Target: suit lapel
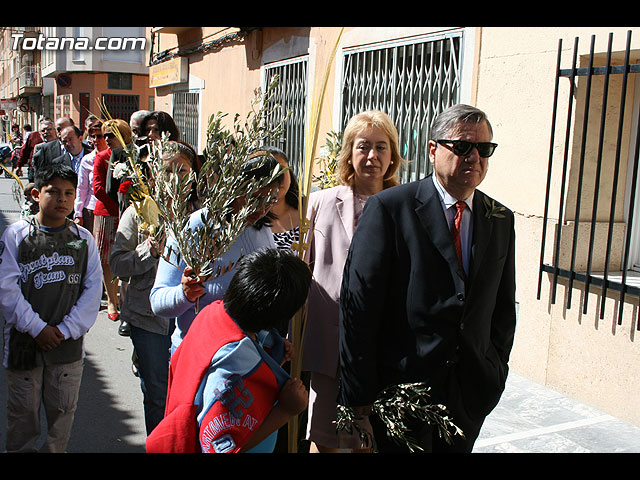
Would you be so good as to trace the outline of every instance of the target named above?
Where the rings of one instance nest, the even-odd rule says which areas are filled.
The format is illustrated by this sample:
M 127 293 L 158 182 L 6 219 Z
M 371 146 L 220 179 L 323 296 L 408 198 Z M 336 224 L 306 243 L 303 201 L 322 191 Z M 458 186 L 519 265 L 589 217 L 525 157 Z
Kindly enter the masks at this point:
M 73 158 L 71 154 L 72 153 L 66 152 L 64 156 L 64 162 L 68 167 L 73 168 L 73 162 L 72 160 Z
M 336 209 L 349 239 L 353 239 L 354 229 L 354 196 L 349 187 L 341 187 L 337 189 L 336 198 Z
M 470 280 L 473 280 L 478 272 L 481 262 L 488 246 L 492 233 L 493 223 L 491 219 L 487 217 L 486 213 L 487 209 L 485 203 L 486 196 L 481 192 L 476 190 L 473 203 L 473 232 L 471 248 L 470 275 Z
M 436 248 L 442 256 L 449 264 L 452 270 L 460 281 L 464 282 L 464 276 L 460 266 L 450 232 L 437 191 L 433 183 L 433 179 L 429 176 L 420 182 L 416 195 L 416 198 L 418 206 L 415 211 L 421 223 L 426 230 L 431 240 Z

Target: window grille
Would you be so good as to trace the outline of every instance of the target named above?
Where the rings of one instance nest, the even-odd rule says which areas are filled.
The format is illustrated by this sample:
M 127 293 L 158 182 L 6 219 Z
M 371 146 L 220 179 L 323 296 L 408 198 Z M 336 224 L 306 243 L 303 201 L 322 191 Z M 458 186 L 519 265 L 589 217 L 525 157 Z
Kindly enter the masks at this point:
M 438 113 L 459 101 L 462 57 L 462 30 L 418 38 L 405 43 L 385 46 L 345 49 L 342 76 L 342 103 L 340 124 L 343 130 L 351 116 L 365 110 L 374 109 L 386 112 L 398 128 L 401 156 L 407 160 L 407 166 L 400 173 L 403 182 L 417 180 L 427 175 L 431 170 L 428 154 L 428 132 L 433 120 Z
M 275 75 L 279 75 L 279 81 L 274 91 L 273 103 L 279 105 L 279 109 L 275 111 L 271 120 L 274 124 L 280 121 L 288 114 L 282 138 L 275 142 L 275 146 L 281 149 L 286 153 L 293 171 L 298 175 L 305 156 L 305 133 L 307 93 L 307 81 L 308 61 L 307 57 L 303 57 L 267 65 L 264 69 L 263 89 L 269 85 Z
M 102 94 L 102 100 L 112 118 L 124 119 L 128 124 L 132 113 L 139 110 L 139 95 Z
M 173 111 L 172 116 L 180 133 L 180 139 L 193 147 L 199 153 L 199 135 L 200 101 L 200 93 L 191 91 L 179 91 L 173 93 Z
M 604 318 L 607 290 L 619 291 L 618 324 L 622 323 L 623 308 L 626 294 L 640 295 L 640 287 L 630 282 L 629 255 L 632 235 L 638 173 L 638 150 L 640 146 L 640 118 L 630 119 L 627 92 L 629 73 L 640 73 L 640 64 L 630 65 L 631 31 L 628 31 L 624 63 L 615 65 L 612 60 L 612 33 L 609 39 L 605 65 L 596 66 L 594 51 L 595 36 L 591 36 L 591 45 L 587 67 L 578 67 L 578 38 L 575 39 L 571 68 L 561 69 L 562 39 L 559 40 L 552 119 L 537 295 L 540 300 L 543 271 L 551 275 L 550 302 L 555 303 L 559 276 L 568 279 L 566 309 L 571 308 L 573 284 L 576 280 L 584 283 L 583 313 L 587 313 L 590 286 L 601 288 L 600 318 Z M 624 202 L 627 177 L 629 187 L 626 220 L 622 234 L 616 230 L 616 218 L 620 216 L 620 205 Z M 557 125 L 563 99 L 566 104 L 566 125 Z M 557 129 L 561 136 L 562 158 L 554 158 L 554 153 L 558 150 L 555 138 Z M 563 79 L 568 79 L 566 99 L 560 98 L 559 87 Z M 558 204 L 556 223 L 552 225 L 551 201 Z M 629 161 L 624 160 L 623 152 L 629 147 Z M 546 252 L 547 243 L 553 237 L 551 252 Z

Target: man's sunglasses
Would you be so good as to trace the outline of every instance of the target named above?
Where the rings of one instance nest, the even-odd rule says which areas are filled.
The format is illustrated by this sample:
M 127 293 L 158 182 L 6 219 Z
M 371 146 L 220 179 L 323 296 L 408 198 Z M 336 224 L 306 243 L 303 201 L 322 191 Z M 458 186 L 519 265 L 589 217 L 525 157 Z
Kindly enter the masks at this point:
M 480 157 L 487 158 L 493 154 L 498 145 L 496 143 L 488 142 L 480 142 L 476 143 L 463 140 L 458 140 L 440 139 L 435 141 L 442 145 L 450 145 L 454 154 L 460 156 L 465 156 L 469 154 L 475 146 Z

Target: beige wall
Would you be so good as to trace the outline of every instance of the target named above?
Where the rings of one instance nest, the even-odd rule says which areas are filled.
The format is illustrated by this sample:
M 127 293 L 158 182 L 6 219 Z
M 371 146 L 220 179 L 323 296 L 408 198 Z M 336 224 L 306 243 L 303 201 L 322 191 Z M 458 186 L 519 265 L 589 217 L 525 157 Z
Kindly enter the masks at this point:
M 582 284 L 574 282 L 571 307 L 567 308 L 567 281 L 561 279 L 557 287 L 555 304 L 550 304 L 551 276 L 544 273 L 540 300 L 537 299 L 538 269 L 550 141 L 558 41 L 563 38 L 562 68 L 569 68 L 572 58 L 575 36 L 579 37 L 579 66 L 586 66 L 592 34 L 596 35 L 595 52 L 600 52 L 599 63 L 606 51 L 609 33 L 613 32 L 614 63 L 621 63 L 621 52 L 625 49 L 627 28 L 532 28 L 482 28 L 480 57 L 478 67 L 477 105 L 488 113 L 494 127 L 495 139 L 500 146 L 490 161 L 489 173 L 481 188 L 516 211 L 517 259 L 517 299 L 519 303 L 519 320 L 511 363 L 512 370 L 640 426 L 637 398 L 640 391 L 640 377 L 635 373 L 640 359 L 640 339 L 636 327 L 638 319 L 637 299 L 627 294 L 622 325 L 617 324 L 618 295 L 610 290 L 605 301 L 606 311 L 604 318 L 600 319 L 601 293 L 595 289 L 589 294 L 587 314 L 583 314 L 584 289 Z M 578 101 L 569 143 L 571 147 L 568 192 L 564 220 L 575 219 L 575 189 L 577 184 L 580 137 L 574 131 L 582 131 L 585 78 L 580 78 L 576 84 Z M 600 121 L 601 99 L 590 110 L 587 143 L 588 159 L 584 175 L 585 183 L 593 185 L 593 160 Z M 605 145 L 601 205 L 609 206 L 616 132 L 610 132 Z M 556 132 L 554 158 L 563 159 L 567 104 L 563 99 L 559 104 L 557 121 L 563 130 Z M 610 117 L 617 120 L 621 88 L 619 78 L 611 79 L 609 101 Z M 623 201 L 618 201 L 616 210 L 615 247 L 619 248 L 625 233 Z M 598 223 L 597 265 L 602 267 L 606 224 Z M 553 196 L 549 212 L 552 219 L 547 245 L 552 246 L 559 204 Z M 640 29 L 633 27 L 631 63 L 637 63 L 640 46 Z M 584 268 L 588 239 L 581 230 L 577 268 Z M 591 214 L 591 195 L 582 195 L 582 219 Z M 559 98 L 567 99 L 569 80 L 565 78 L 560 81 Z M 593 80 L 593 95 L 599 100 L 603 77 Z M 554 165 L 553 191 L 558 192 L 561 169 Z M 565 244 L 573 233 L 573 222 L 562 226 Z M 563 245 L 562 265 L 567 268 L 570 245 Z M 599 209 L 598 221 L 608 222 L 609 210 Z M 621 167 L 624 179 L 628 150 L 623 147 Z M 624 199 L 625 182 L 620 183 L 618 198 Z M 629 84 L 628 97 L 634 98 L 634 79 Z M 628 129 L 621 143 L 629 145 Z M 612 262 L 619 266 L 620 254 Z M 633 113 L 628 105 L 626 115 Z
M 555 73 L 559 38 L 563 39 L 562 68 L 570 68 L 575 36 L 579 37 L 579 58 L 589 54 L 590 35 L 596 34 L 596 52 L 606 51 L 609 32 L 614 32 L 613 51 L 624 51 L 627 28 L 609 28 L 529 27 L 511 28 L 482 28 L 481 52 L 478 68 L 478 79 L 477 106 L 486 111 L 494 126 L 495 140 L 501 145 L 491 160 L 490 171 L 499 170 L 501 174 L 488 176 L 484 184 L 485 191 L 495 193 L 500 200 L 500 191 L 508 192 L 509 206 L 520 213 L 542 215 L 544 208 L 544 194 L 546 179 L 546 166 L 548 162 L 551 118 L 553 107 Z M 553 156 L 563 156 L 564 131 L 556 132 L 556 149 Z M 617 107 L 620 85 L 610 85 L 611 97 L 610 107 Z M 567 79 L 560 80 L 559 98 L 566 98 L 569 84 Z M 632 49 L 640 49 L 640 29 L 635 28 Z M 566 120 L 566 108 L 560 108 L 557 123 L 562 126 Z M 592 105 L 591 117 L 593 122 L 600 119 L 596 106 Z M 509 178 L 512 185 L 518 185 L 518 189 L 509 189 L 508 185 L 502 185 L 502 178 Z M 551 211 L 557 211 L 557 204 L 551 206 Z M 581 110 L 573 113 L 581 116 Z M 556 176 L 555 185 L 560 180 Z M 586 66 L 583 60 L 580 66 Z M 635 61 L 639 58 L 636 52 Z
M 200 141 L 201 151 L 206 139 L 206 128 L 209 117 L 219 111 L 227 114 L 227 125 L 231 125 L 234 114 L 239 113 L 242 119 L 249 112 L 255 89 L 261 86 L 261 68 L 264 55 L 274 59 L 286 59 L 289 51 L 293 50 L 296 39 L 309 39 L 310 72 L 319 72 L 318 76 L 309 74 L 316 81 L 308 86 L 311 92 L 308 109 L 311 110 L 311 95 L 319 90 L 323 71 L 340 28 L 285 27 L 287 28 L 269 28 L 251 33 L 246 41 L 227 44 L 216 51 L 215 55 L 205 54 L 194 54 L 189 57 L 188 86 L 201 89 L 201 134 Z M 160 34 L 161 50 L 169 49 L 177 45 L 188 45 L 192 47 L 236 31 L 234 27 L 200 27 L 182 31 L 176 34 Z M 320 138 L 323 139 L 326 132 L 332 129 L 332 104 L 334 96 L 334 70 L 332 69 L 322 109 L 322 116 L 320 122 Z M 156 109 L 172 113 L 172 90 L 186 88 L 185 84 L 167 86 L 156 89 Z
M 186 84 L 164 86 L 156 89 L 156 109 L 172 113 L 172 93 L 174 89 L 194 88 L 201 90 L 200 151 L 206 142 L 206 131 L 209 117 L 219 112 L 227 113 L 226 122 L 228 126 L 232 125 L 234 113 L 239 113 L 243 119 L 249 111 L 254 94 L 254 89 L 260 86 L 260 74 L 259 63 L 254 59 L 251 49 L 246 47 L 245 42 L 232 42 L 210 54 L 194 54 L 189 57 L 188 80 Z M 169 49 L 180 42 L 181 47 L 187 46 L 194 47 L 215 39 L 237 30 L 237 28 L 215 27 L 200 27 L 186 30 L 177 34 L 160 34 L 161 50 Z M 250 38 L 248 43 L 253 43 L 256 38 Z

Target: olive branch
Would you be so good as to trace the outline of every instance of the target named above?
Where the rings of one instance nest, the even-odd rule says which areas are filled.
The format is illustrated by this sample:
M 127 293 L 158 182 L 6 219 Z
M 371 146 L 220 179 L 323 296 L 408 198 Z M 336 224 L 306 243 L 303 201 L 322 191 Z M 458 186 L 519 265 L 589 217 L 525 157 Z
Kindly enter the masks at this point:
M 497 202 L 493 199 L 489 200 L 486 196 L 483 199 L 485 206 L 486 210 L 485 214 L 486 218 L 496 217 L 499 218 L 505 218 L 505 216 L 502 212 L 506 211 L 506 208 L 495 203 Z
M 448 416 L 448 411 L 444 405 L 430 403 L 429 387 L 423 383 L 405 383 L 391 386 L 381 392 L 372 405 L 372 413 L 378 416 L 385 425 L 388 436 L 397 444 L 405 444 L 411 453 L 423 449 L 408 433 L 407 419 L 413 419 L 434 425 L 440 437 L 444 439 L 448 444 L 452 444 L 454 435 L 464 436 L 462 430 L 455 425 Z M 360 418 L 351 407 L 337 405 L 337 418 L 335 422 L 337 431 L 343 430 L 351 434 L 356 431 L 364 446 L 377 450 L 375 440 L 359 423 Z
M 320 189 L 324 189 L 333 187 L 339 184 L 337 177 L 337 157 L 341 149 L 343 132 L 328 132 L 325 144 L 320 150 L 320 157 L 317 162 L 319 166 L 319 175 L 314 175 L 314 180 L 318 185 Z
M 163 251 L 163 258 L 180 269 L 181 260 L 193 270 L 193 278 L 198 277 L 204 282 L 217 278 L 234 268 L 243 257 L 236 259 L 225 265 L 216 265 L 216 260 L 225 254 L 247 226 L 252 215 L 274 201 L 277 194 L 276 188 L 265 195 L 260 192 L 285 171 L 278 163 L 268 176 L 252 176 L 251 172 L 264 166 L 267 160 L 264 154 L 256 154 L 262 144 L 267 143 L 281 135 L 284 120 L 272 126 L 266 119 L 270 109 L 278 105 L 270 105 L 268 101 L 278 81 L 276 76 L 263 95 L 258 88 L 246 118 L 241 122 L 239 113 L 234 116 L 232 128 L 228 129 L 222 123 L 227 114 L 219 112 L 209 117 L 206 146 L 203 152 L 205 160 L 196 178 L 194 173 L 181 179 L 175 172 L 169 172 L 162 161 L 172 155 L 168 146 L 159 141 L 154 142 L 148 163 L 154 180 L 154 199 L 159 211 L 159 216 L 167 233 L 175 240 L 176 250 Z M 201 207 L 196 214 L 200 215 L 201 225 L 192 228 L 190 224 L 189 205 L 194 183 L 197 198 Z
M 158 250 L 166 261 L 182 271 L 181 260 L 193 270 L 193 277 L 205 282 L 219 277 L 237 265 L 242 256 L 226 265 L 216 265 L 216 260 L 226 253 L 249 223 L 249 217 L 276 198 L 277 189 L 261 196 L 259 192 L 285 171 L 278 163 L 270 175 L 257 177 L 250 172 L 264 166 L 267 157 L 254 154 L 262 144 L 270 143 L 281 136 L 286 117 L 274 125 L 268 121 L 269 111 L 279 106 L 269 101 L 280 78 L 275 76 L 263 94 L 260 89 L 255 89 L 250 110 L 243 122 L 236 113 L 231 130 L 225 127 L 222 120 L 228 115 L 219 112 L 209 118 L 203 164 L 197 176 L 194 171 L 182 177 L 167 162 L 179 152 L 177 146 L 164 131 L 161 139 L 151 142 L 149 154 L 144 163 L 139 157 L 139 151 L 134 142 L 129 146 L 125 142 L 104 105 L 100 105 L 106 124 L 124 147 L 127 159 L 114 165 L 114 175 L 131 181 L 129 192 L 140 221 L 140 231 L 157 237 L 171 235 L 176 244 L 175 248 L 159 245 Z M 191 229 L 190 222 L 194 203 L 199 206 L 201 225 Z

